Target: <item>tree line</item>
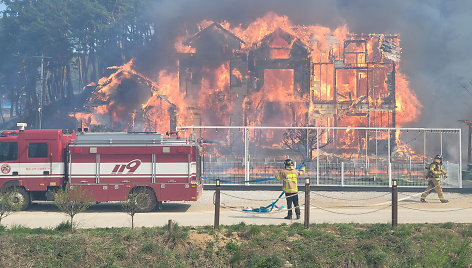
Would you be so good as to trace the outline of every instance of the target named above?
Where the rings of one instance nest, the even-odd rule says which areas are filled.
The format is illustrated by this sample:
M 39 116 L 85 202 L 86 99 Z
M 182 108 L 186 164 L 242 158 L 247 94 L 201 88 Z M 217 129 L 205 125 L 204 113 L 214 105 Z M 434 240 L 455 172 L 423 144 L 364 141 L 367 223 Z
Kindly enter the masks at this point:
M 9 104 L 9 117 L 28 122 L 30 126 L 38 126 L 38 108 L 60 101 L 67 101 L 88 84 L 99 79 L 106 67 L 123 64 L 149 43 L 155 34 L 155 25 L 147 14 L 151 0 L 8 0 L 1 0 L 5 6 L 0 19 L 0 83 L 1 105 Z M 3 124 L 5 122 L 2 111 Z

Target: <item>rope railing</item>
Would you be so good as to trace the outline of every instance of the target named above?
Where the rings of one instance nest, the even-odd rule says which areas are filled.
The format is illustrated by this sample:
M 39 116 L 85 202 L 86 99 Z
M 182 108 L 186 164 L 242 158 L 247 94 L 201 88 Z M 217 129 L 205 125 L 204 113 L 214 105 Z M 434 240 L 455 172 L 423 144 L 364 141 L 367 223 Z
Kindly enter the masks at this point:
M 392 206 L 390 205 L 386 206 L 379 209 L 374 210 L 366 212 L 352 213 L 343 212 L 339 212 L 327 209 L 319 206 L 314 205 L 310 206 L 327 212 L 329 212 L 334 214 L 347 215 L 364 215 L 374 213 L 388 208 Z
M 357 199 L 350 199 L 334 197 L 322 194 L 318 192 L 316 194 L 317 196 L 321 196 L 327 198 L 336 200 L 349 201 L 361 201 L 377 199 L 385 196 L 390 195 L 390 193 L 385 193 L 381 195 L 367 198 Z
M 316 209 L 333 214 L 342 215 L 357 216 L 371 214 L 392 208 L 392 225 L 396 227 L 398 220 L 398 207 L 406 209 L 426 212 L 443 213 L 472 209 L 472 205 L 463 208 L 447 209 L 432 209 L 416 208 L 405 205 L 407 200 L 418 199 L 425 191 L 413 194 L 402 194 L 401 198 L 398 198 L 398 188 L 396 179 L 392 185 L 391 198 L 383 202 L 378 202 L 374 203 L 368 201 L 382 199 L 391 194 L 388 192 L 371 196 L 362 196 L 358 198 L 346 197 L 340 197 L 318 192 L 310 197 L 310 191 L 309 180 L 306 180 L 305 189 L 305 199 L 300 200 L 298 207 L 305 215 L 305 228 L 309 227 L 309 213 L 310 209 Z M 215 197 L 218 191 L 218 197 L 214 198 L 215 210 L 217 206 L 221 207 L 228 210 L 249 213 L 255 217 L 261 213 L 275 215 L 289 211 L 284 204 L 276 205 L 277 201 L 282 201 L 287 198 L 283 192 L 276 198 L 264 198 L 245 195 L 232 194 L 225 192 L 221 193 L 219 183 L 220 179 L 217 183 L 217 191 L 215 191 Z M 267 206 L 253 207 L 251 208 L 246 205 L 232 206 L 225 202 L 220 202 L 219 197 L 219 193 L 231 199 L 241 200 L 241 203 L 249 202 L 247 203 L 274 201 Z M 323 199 L 334 200 L 336 204 L 344 204 L 340 207 L 332 207 Z M 345 208 L 357 208 L 357 210 L 351 211 L 346 211 Z M 471 196 L 462 196 L 454 199 L 463 199 L 468 198 Z M 296 194 L 302 197 L 303 190 Z M 433 192 L 437 186 L 429 190 L 429 193 Z M 291 210 L 296 208 L 294 205 Z M 215 199 L 219 199 L 216 203 Z
M 418 211 L 428 212 L 439 213 L 437 212 L 441 213 L 448 212 L 461 211 L 465 210 L 472 209 L 472 206 L 467 207 L 463 208 L 450 209 L 442 210 L 425 209 L 415 208 L 410 207 L 402 205 L 400 205 L 398 206 L 407 209 Z

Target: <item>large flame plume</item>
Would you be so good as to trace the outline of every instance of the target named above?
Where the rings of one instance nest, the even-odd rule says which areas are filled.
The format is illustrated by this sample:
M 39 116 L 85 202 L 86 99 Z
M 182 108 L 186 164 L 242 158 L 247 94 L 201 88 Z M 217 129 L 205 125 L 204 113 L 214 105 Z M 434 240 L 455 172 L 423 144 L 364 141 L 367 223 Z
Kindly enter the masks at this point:
M 296 26 L 286 17 L 270 12 L 264 16 L 244 25 L 233 25 L 225 21 L 217 23 L 204 19 L 198 26 L 202 32 L 214 25 L 227 38 L 238 38 L 240 45 L 235 52 L 250 56 L 253 50 L 267 45 L 270 51 L 269 59 L 284 61 L 295 55 L 293 47 L 298 46 L 314 64 L 308 67 L 310 78 L 309 91 L 304 91 L 304 84 L 295 78 L 294 69 L 280 68 L 267 68 L 257 77 L 249 71 L 234 67 L 229 60 L 203 62 L 197 78 L 194 72 L 187 74 L 187 81 L 182 75 L 186 68 L 179 70 L 164 69 L 155 74 L 144 75 L 136 71 L 134 60 L 120 66 L 109 67 L 115 71 L 109 76 L 101 79 L 89 100 L 92 104 L 87 112 L 77 112 L 73 115 L 84 126 L 103 125 L 114 130 L 151 131 L 164 132 L 176 125 L 236 125 L 291 126 L 311 125 L 320 126 L 338 126 L 399 127 L 418 120 L 422 106 L 415 94 L 410 88 L 407 77 L 401 72 L 395 57 L 382 55 L 379 46 L 398 46 L 399 39 L 387 43 L 382 35 L 365 35 L 365 47 L 360 43 L 352 42 L 349 53 L 343 54 L 344 40 L 355 40 L 347 25 L 332 29 L 318 25 Z M 179 53 L 193 57 L 200 52 L 188 40 L 194 38 L 195 34 L 185 33 L 175 40 L 176 58 Z M 393 71 L 385 63 L 396 64 L 395 81 L 395 100 L 390 112 L 385 108 L 392 97 L 385 80 L 386 74 Z M 340 145 L 358 144 L 355 131 L 348 130 L 340 134 Z M 336 71 L 329 66 L 340 64 L 339 59 L 344 59 L 343 66 L 354 67 Z M 355 67 L 363 68 L 368 66 L 376 67 L 374 71 L 358 72 Z M 198 91 L 186 86 L 192 78 L 194 84 L 198 84 Z M 246 90 L 235 90 L 237 83 L 248 85 Z M 328 110 L 336 103 L 336 113 Z M 363 114 L 356 112 L 367 106 Z M 210 58 L 218 51 L 209 51 Z M 329 139 L 330 134 L 324 133 L 325 139 Z M 125 84 L 129 79 L 135 82 Z M 367 92 L 369 87 L 373 88 L 372 92 Z M 397 120 L 391 118 L 394 113 Z M 335 75 L 336 82 L 331 81 Z

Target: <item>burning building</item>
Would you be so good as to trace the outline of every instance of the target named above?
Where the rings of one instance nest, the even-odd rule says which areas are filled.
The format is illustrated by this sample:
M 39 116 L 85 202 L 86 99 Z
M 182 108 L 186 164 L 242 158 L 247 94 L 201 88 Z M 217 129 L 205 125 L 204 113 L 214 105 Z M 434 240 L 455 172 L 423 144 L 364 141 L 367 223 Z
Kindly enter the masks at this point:
M 164 132 L 178 125 L 229 126 L 286 126 L 365 127 L 396 127 L 415 120 L 419 115 L 421 105 L 408 86 L 407 79 L 397 70 L 400 56 L 399 36 L 390 34 L 350 34 L 345 26 L 332 30 L 326 27 L 293 25 L 286 17 L 270 13 L 245 26 L 232 26 L 226 22 L 201 21 L 198 32 L 181 36 L 175 43 L 178 71 L 161 70 L 158 75 L 145 76 L 135 71 L 131 62 L 123 66 L 111 68 L 116 72 L 100 81 L 90 100 L 98 104 L 92 105 L 91 111 L 73 115 L 84 125 L 104 125 L 113 130 L 155 131 Z M 348 151 L 366 147 L 369 140 L 368 133 L 362 130 L 323 132 L 323 142 Z M 282 139 L 282 134 L 266 132 L 255 138 L 263 146 L 271 147 Z M 133 80 L 132 89 L 124 84 L 126 80 Z M 228 136 L 227 143 L 238 143 Z

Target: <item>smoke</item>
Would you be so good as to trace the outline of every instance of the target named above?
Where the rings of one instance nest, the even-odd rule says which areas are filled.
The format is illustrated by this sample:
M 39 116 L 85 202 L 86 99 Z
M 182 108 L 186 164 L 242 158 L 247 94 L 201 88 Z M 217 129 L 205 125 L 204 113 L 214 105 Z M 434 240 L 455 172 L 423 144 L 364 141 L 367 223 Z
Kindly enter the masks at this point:
M 220 1 L 165 0 L 156 2 L 149 12 L 156 25 L 157 38 L 151 49 L 154 53 L 145 52 L 143 60 L 144 66 L 162 67 L 176 64 L 176 58 L 173 47 L 173 40 L 185 30 L 196 31 L 195 25 L 203 19 L 219 21 L 225 20 L 233 24 L 246 24 L 270 11 L 287 16 L 296 24 L 316 24 L 333 28 L 346 24 L 353 33 L 397 33 L 401 35 L 402 56 L 400 67 L 401 72 L 407 75 L 410 82 L 410 86 L 417 95 L 423 105 L 422 114 L 418 122 L 413 122 L 408 126 L 429 127 L 459 127 L 463 126 L 456 120 L 465 119 L 472 115 L 472 110 L 466 100 L 472 98 L 472 88 L 468 91 L 462 87 L 472 79 L 468 67 L 472 65 L 472 59 L 469 50 L 471 36 L 469 26 L 472 21 L 472 1 L 451 0 L 447 1 L 436 0 L 432 1 L 338 0 L 300 0 L 296 1 L 276 0 L 257 0 Z

